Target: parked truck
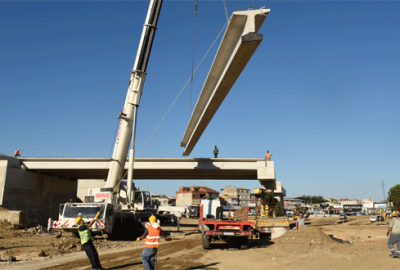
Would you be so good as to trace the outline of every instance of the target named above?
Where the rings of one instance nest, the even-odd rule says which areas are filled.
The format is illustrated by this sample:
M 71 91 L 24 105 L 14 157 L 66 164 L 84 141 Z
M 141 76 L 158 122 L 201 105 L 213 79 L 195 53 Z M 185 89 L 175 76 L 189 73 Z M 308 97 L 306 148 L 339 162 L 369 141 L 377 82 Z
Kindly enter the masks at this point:
M 134 156 L 137 112 L 146 75 L 146 71 L 152 45 L 163 0 L 151 0 L 149 6 L 139 45 L 131 75 L 126 97 L 123 108 L 118 117 L 120 121 L 119 127 L 112 157 L 109 163 L 109 170 L 105 187 L 101 188 L 82 203 L 69 202 L 60 205 L 60 213 L 58 222 L 49 220 L 49 227 L 60 228 L 66 230 L 77 231 L 77 226 L 74 222 L 75 218 L 79 216 L 88 221 L 94 217 L 98 211 L 100 214 L 99 219 L 92 225 L 92 231 L 97 231 L 113 235 L 120 233 L 124 235 L 143 229 L 141 222 L 146 220 L 151 214 L 149 206 L 151 203 L 151 198 L 150 193 L 134 188 L 133 178 Z M 121 191 L 121 182 L 125 177 L 124 172 L 129 150 L 129 163 L 127 175 L 127 184 L 125 194 Z
M 199 229 L 201 232 L 201 240 L 203 249 L 209 249 L 212 241 L 223 240 L 233 247 L 242 248 L 248 248 L 248 238 L 252 235 L 254 223 L 254 221 L 248 221 L 248 216 L 249 208 L 246 207 L 236 211 L 233 217 L 224 218 L 222 213 L 223 209 L 218 198 L 206 198 L 201 200 L 200 212 Z
M 254 222 L 253 229 L 254 229 L 253 233 L 257 238 L 262 239 L 273 239 L 280 236 L 290 230 L 290 225 L 288 217 L 273 217 L 263 216 L 259 215 L 258 206 L 256 205 L 255 211 L 256 215 L 252 216 L 249 216 L 248 220 Z
M 184 206 L 158 206 L 157 211 L 158 214 L 168 214 L 173 215 L 177 217 L 189 217 L 189 211 L 188 207 Z

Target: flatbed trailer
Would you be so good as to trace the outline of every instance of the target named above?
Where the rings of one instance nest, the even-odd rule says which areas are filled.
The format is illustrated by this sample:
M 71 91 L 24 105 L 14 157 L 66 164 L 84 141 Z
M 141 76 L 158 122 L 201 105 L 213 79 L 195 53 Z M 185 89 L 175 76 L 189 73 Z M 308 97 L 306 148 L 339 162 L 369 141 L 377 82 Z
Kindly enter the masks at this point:
M 229 217 L 228 219 L 203 218 L 203 204 L 200 208 L 200 214 L 199 229 L 201 230 L 202 238 L 202 245 L 203 249 L 209 249 L 212 241 L 218 240 L 222 240 L 235 247 L 240 248 L 248 248 L 248 239 L 253 233 L 253 228 L 255 225 L 255 221 L 248 221 L 248 216 L 249 208 L 245 207 L 239 210 L 235 211 L 233 217 Z
M 261 239 L 273 239 L 280 236 L 286 232 L 290 229 L 290 223 L 288 217 L 267 217 L 257 216 L 258 211 L 258 207 L 256 206 L 255 216 L 249 216 L 248 221 L 254 222 L 253 229 L 253 234 L 257 237 Z

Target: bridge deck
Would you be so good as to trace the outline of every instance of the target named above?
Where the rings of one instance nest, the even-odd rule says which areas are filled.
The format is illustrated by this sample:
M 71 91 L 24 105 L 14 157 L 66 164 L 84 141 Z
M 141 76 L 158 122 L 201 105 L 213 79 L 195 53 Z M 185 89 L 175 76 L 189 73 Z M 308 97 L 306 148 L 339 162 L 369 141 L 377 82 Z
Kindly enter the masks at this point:
M 216 179 L 227 180 L 232 179 L 275 181 L 274 161 L 269 161 L 266 163 L 264 159 L 258 158 L 136 158 L 134 164 L 134 179 Z M 73 179 L 106 179 L 109 167 L 110 158 L 20 158 L 19 160 L 26 170 Z M 125 173 L 128 168 L 128 162 L 126 162 Z

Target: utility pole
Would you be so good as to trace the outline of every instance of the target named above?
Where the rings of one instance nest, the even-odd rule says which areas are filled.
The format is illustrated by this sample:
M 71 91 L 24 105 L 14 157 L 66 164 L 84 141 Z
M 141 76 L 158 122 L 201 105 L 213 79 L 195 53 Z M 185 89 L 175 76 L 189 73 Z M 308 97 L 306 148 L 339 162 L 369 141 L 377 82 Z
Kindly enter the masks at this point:
M 382 179 L 381 183 L 383 190 L 383 198 L 385 203 L 387 203 L 386 197 L 388 197 L 386 195 L 384 185 L 385 187 L 384 180 Z

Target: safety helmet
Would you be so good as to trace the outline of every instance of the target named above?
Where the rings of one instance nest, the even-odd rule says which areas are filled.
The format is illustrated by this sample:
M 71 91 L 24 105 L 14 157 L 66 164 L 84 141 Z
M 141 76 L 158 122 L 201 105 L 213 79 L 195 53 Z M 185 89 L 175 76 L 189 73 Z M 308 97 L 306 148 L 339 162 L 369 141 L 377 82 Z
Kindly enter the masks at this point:
M 82 218 L 81 217 L 77 217 L 75 220 L 75 224 L 79 224 L 80 220 L 82 220 Z
M 20 151 L 20 149 L 17 150 Z
M 153 215 L 149 217 L 149 221 L 153 223 L 157 222 L 156 221 L 156 217 Z
M 393 211 L 392 214 L 392 216 L 397 216 L 397 212 Z

